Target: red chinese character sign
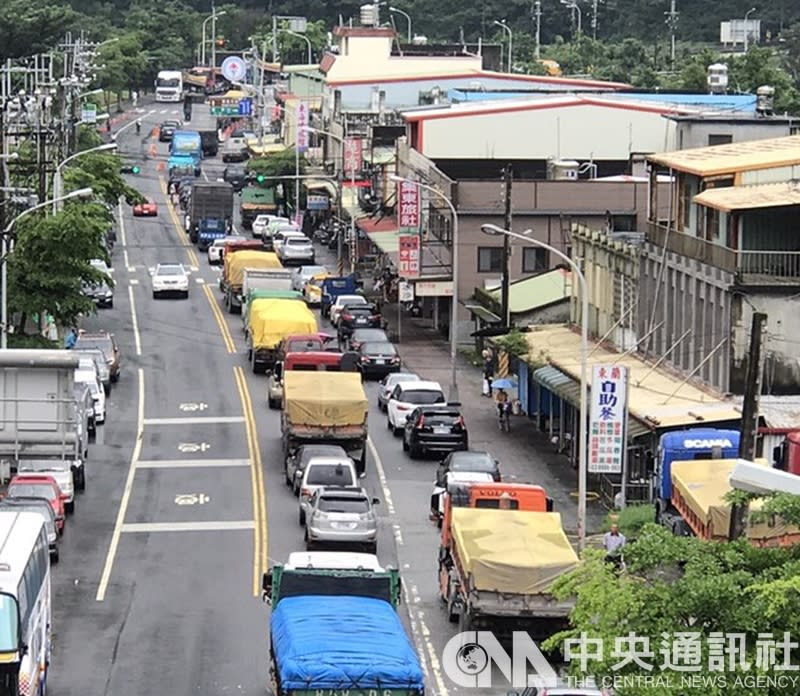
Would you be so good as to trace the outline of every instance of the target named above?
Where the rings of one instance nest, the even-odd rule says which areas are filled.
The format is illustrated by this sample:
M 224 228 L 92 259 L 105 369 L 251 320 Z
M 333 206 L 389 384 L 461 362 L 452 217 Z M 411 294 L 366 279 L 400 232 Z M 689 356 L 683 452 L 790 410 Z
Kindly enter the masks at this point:
M 363 143 L 361 139 L 349 138 L 344 141 L 344 171 L 347 176 L 353 176 L 363 168 Z
M 307 104 L 303 102 L 299 102 L 296 107 L 295 118 L 296 116 L 296 148 L 299 153 L 303 153 L 308 149 L 309 143 L 309 136 L 308 132 L 309 122 L 309 109 Z
M 398 184 L 398 226 L 401 234 L 418 234 L 420 222 L 420 189 L 415 183 L 404 181 Z
M 419 276 L 420 272 L 420 237 L 416 234 L 411 235 L 400 235 L 398 239 L 398 273 L 401 278 L 415 278 Z
M 628 413 L 627 405 L 628 387 L 627 367 L 615 365 L 594 365 L 590 396 L 591 402 L 588 459 L 588 472 L 593 473 L 618 474 L 622 472 L 626 446 L 626 428 Z

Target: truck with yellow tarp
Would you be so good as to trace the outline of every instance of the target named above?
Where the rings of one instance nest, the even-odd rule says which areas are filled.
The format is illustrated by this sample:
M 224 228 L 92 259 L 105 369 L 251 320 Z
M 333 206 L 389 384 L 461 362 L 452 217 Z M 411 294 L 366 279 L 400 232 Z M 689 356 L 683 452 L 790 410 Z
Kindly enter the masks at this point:
M 234 251 L 225 255 L 220 285 L 227 311 L 232 314 L 241 312 L 242 300 L 242 292 L 245 273 L 245 269 L 283 269 L 282 264 L 275 253 L 257 250 L 244 249 Z
M 264 373 L 273 367 L 277 359 L 279 345 L 285 337 L 295 334 L 318 334 L 317 319 L 302 300 L 274 298 L 265 298 L 256 302 L 248 313 L 248 323 L 245 330 L 248 355 L 254 373 Z
M 726 494 L 732 490 L 728 479 L 740 459 L 710 459 L 673 462 L 671 471 L 672 479 L 672 505 L 678 511 L 693 535 L 708 541 L 726 541 L 730 540 L 731 507 L 725 500 Z M 795 545 L 800 541 L 800 528 L 787 524 L 778 518 L 772 518 L 767 521 L 746 520 L 745 537 L 755 546 L 763 547 Z M 761 501 L 755 500 L 749 503 L 750 512 L 760 509 Z M 766 460 L 756 460 L 756 464 L 768 467 Z
M 574 605 L 572 601 L 560 601 L 550 593 L 554 580 L 579 566 L 579 559 L 563 530 L 560 514 L 552 512 L 455 507 L 451 511 L 449 529 L 444 529 L 439 554 L 439 592 L 446 605 L 449 621 L 460 623 L 460 631 L 490 630 L 500 635 L 517 630 L 528 631 L 534 639 L 543 639 L 567 627 L 568 616 Z
M 283 377 L 283 406 L 281 423 L 284 460 L 288 459 L 303 444 L 329 444 L 340 445 L 354 459 L 359 476 L 365 472 L 368 402 L 360 375 L 354 372 L 326 372 L 286 371 Z

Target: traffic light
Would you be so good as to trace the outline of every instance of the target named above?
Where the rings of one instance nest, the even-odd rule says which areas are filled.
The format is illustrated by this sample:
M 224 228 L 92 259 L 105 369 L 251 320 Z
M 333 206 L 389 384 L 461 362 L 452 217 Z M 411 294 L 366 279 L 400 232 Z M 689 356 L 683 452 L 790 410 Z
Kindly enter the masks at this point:
M 265 182 L 266 180 L 266 176 L 262 174 L 258 174 L 256 178 L 257 183 L 261 184 Z
M 133 166 L 131 169 L 131 173 L 135 175 L 138 175 L 140 172 L 140 167 L 136 166 Z
M 137 165 L 126 165 L 121 168 L 121 173 L 125 174 L 129 174 L 138 175 L 142 169 Z

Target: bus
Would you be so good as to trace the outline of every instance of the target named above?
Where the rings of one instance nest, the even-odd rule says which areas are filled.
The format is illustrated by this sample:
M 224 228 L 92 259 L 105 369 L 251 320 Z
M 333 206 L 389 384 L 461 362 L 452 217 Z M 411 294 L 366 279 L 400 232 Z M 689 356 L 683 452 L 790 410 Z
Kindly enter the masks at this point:
M 183 98 L 183 74 L 181 71 L 167 70 L 158 72 L 155 84 L 156 102 L 181 102 Z
M 0 514 L 0 696 L 30 696 L 44 694 L 51 651 L 51 626 L 52 616 L 50 562 L 46 527 L 42 516 L 37 513 L 2 510 Z

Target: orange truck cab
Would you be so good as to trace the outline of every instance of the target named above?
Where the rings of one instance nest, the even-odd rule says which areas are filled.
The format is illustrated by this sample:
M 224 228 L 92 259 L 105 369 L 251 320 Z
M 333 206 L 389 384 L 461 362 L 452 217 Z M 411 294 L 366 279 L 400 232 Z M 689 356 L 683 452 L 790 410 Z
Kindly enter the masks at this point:
M 431 518 L 437 519 L 442 530 L 441 546 L 445 547 L 450 544 L 452 513 L 454 507 L 520 510 L 547 512 L 553 511 L 553 502 L 542 487 L 533 484 L 503 483 L 485 481 L 464 483 L 456 481 L 448 483 L 447 489 L 441 496 L 441 516 L 437 518 L 432 511 Z

